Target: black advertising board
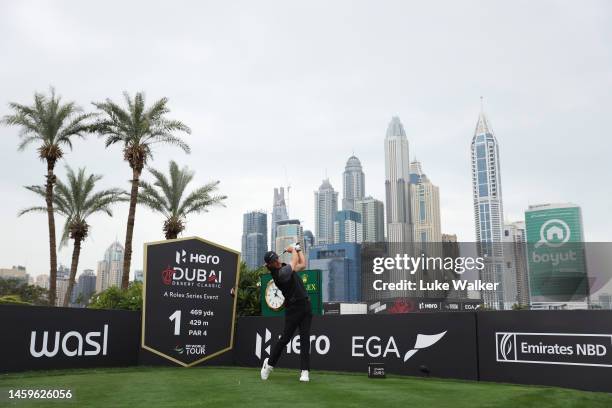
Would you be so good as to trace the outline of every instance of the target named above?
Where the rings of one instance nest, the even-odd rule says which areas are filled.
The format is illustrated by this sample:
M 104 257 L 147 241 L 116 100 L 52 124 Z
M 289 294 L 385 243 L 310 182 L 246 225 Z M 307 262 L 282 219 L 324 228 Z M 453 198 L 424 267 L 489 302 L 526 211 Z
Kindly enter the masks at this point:
M 182 366 L 192 366 L 217 356 L 231 349 L 233 344 L 236 301 L 233 290 L 237 284 L 239 275 L 239 253 L 235 251 L 197 237 L 193 237 L 145 244 L 144 297 L 144 304 L 142 318 L 142 347 L 147 350 Z
M 575 311 L 528 311 L 482 312 L 477 313 L 479 349 L 480 379 L 488 381 L 551 385 L 598 391 L 612 392 L 612 311 L 595 311 L 577 310 Z
M 420 376 L 426 372 L 432 376 L 477 380 L 476 331 L 474 313 L 452 313 L 420 314 L 414 313 L 398 315 L 366 315 L 314 316 L 311 333 L 311 359 L 313 369 L 363 372 L 366 376 L 369 363 L 383 363 L 387 373 Z M 242 317 L 238 319 L 237 341 L 233 351 L 236 364 L 246 366 L 260 366 L 263 360 L 270 355 L 272 346 L 281 334 L 284 318 Z M 284 351 L 279 363 L 281 367 L 299 367 L 299 337 L 297 333 Z
M 0 338 L 0 372 L 34 370 L 107 367 L 136 365 L 138 361 L 140 318 L 139 313 L 128 311 L 6 305 L 0 307 L 0 324 L 3 329 Z

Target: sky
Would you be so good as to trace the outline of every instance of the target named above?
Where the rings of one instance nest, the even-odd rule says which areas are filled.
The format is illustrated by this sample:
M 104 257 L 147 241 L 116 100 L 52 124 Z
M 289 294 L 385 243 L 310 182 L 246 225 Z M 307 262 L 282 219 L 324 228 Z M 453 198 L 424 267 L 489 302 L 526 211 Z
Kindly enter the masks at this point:
M 462 242 L 475 238 L 471 189 L 470 146 L 483 95 L 484 107 L 499 143 L 505 220 L 521 220 L 528 205 L 551 202 L 574 202 L 582 207 L 586 240 L 610 241 L 612 229 L 610 167 L 612 116 L 612 3 L 605 1 L 260 1 L 256 2 L 118 1 L 93 2 L 57 1 L 0 1 L 0 117 L 9 113 L 8 102 L 31 103 L 35 91 L 47 92 L 52 85 L 66 101 L 75 101 L 87 111 L 94 111 L 91 101 L 122 100 L 122 92 L 145 91 L 148 103 L 168 96 L 171 117 L 189 124 L 193 133 L 185 138 L 193 150 L 189 156 L 173 146 L 156 147 L 150 166 L 167 171 L 170 159 L 195 171 L 194 186 L 220 179 L 220 193 L 227 195 L 226 206 L 188 217 L 185 236 L 199 236 L 239 250 L 244 212 L 259 209 L 271 212 L 274 186 L 290 185 L 289 216 L 303 221 L 306 229 L 314 229 L 314 192 L 327 175 L 335 189 L 341 191 L 344 165 L 353 152 L 361 160 L 366 177 L 366 193 L 384 201 L 384 135 L 392 115 L 400 116 L 409 140 L 410 156 L 422 162 L 423 170 L 440 190 L 442 232 L 456 234 Z M 43 202 L 22 186 L 44 183 L 45 165 L 37 157 L 35 146 L 18 153 L 18 128 L 0 127 L 0 226 L 0 266 L 25 265 L 31 275 L 48 273 L 47 221 L 44 213 L 16 217 L 19 210 Z M 127 188 L 131 173 L 118 145 L 105 149 L 103 141 L 94 135 L 74 143 L 57 167 L 58 177 L 64 177 L 66 164 L 104 176 L 99 186 Z M 83 245 L 79 269 L 94 268 L 114 239 L 124 242 L 127 204 L 116 205 L 113 218 L 101 214 L 90 218 L 90 236 Z M 136 217 L 132 270 L 142 268 L 142 243 L 163 239 L 163 217 L 139 206 Z M 61 263 L 69 265 L 72 247 L 66 246 L 57 254 Z

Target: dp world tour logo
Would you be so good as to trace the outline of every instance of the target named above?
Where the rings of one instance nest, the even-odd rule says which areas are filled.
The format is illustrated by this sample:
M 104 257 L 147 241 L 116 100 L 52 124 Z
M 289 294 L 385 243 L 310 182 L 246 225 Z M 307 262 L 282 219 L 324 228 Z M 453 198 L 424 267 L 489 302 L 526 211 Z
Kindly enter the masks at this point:
M 543 224 L 540 229 L 540 238 L 534 247 L 537 248 L 543 245 L 550 247 L 556 248 L 561 246 L 568 242 L 571 236 L 570 226 L 564 221 L 560 219 L 550 219 Z

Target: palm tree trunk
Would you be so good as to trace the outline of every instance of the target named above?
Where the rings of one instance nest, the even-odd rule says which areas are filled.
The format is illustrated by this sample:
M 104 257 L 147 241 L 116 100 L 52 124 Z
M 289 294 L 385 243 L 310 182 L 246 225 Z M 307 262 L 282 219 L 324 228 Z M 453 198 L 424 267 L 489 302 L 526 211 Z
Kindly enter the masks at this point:
M 72 256 L 71 267 L 68 285 L 65 297 L 64 296 L 63 306 L 68 308 L 71 297 L 75 281 L 78 265 L 80 255 L 81 245 L 81 238 L 75 238 Z
M 130 202 L 125 241 L 125 246 L 122 281 L 121 284 L 122 289 L 127 289 L 129 282 L 129 276 L 132 252 L 132 241 L 135 218 L 136 207 L 138 195 L 138 191 L 140 172 L 138 169 L 133 168 L 133 177 L 131 181 L 132 183 L 130 197 Z
M 55 161 L 47 160 L 46 202 L 48 219 L 49 239 L 50 262 L 49 299 L 50 306 L 55 306 L 56 298 L 57 261 L 56 246 L 55 221 L 54 219 L 53 196 L 53 187 L 55 182 L 54 167 Z

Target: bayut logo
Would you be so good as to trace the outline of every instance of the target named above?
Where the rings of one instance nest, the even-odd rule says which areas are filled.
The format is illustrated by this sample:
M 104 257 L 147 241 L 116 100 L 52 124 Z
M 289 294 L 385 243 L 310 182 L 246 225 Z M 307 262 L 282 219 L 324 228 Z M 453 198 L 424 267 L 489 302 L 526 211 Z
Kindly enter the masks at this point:
M 49 331 L 43 331 L 40 351 L 36 351 L 36 345 L 37 331 L 31 331 L 30 354 L 35 358 L 56 356 L 60 350 L 66 357 L 85 356 L 95 356 L 100 354 L 107 355 L 108 335 L 109 329 L 107 324 L 105 324 L 102 331 L 95 331 L 86 333 L 84 337 L 79 331 L 70 331 L 63 335 L 58 331 L 55 332 L 52 350 L 49 347 Z M 96 338 L 102 337 L 102 345 Z M 92 348 L 86 349 L 84 343 Z
M 353 336 L 351 353 L 352 357 L 365 357 L 366 355 L 372 358 L 376 358 L 380 357 L 385 358 L 390 354 L 398 358 L 402 358 L 396 342 L 392 335 L 385 341 L 377 336 L 372 336 L 366 339 L 364 336 Z M 447 331 L 431 335 L 422 334 L 418 334 L 414 346 L 403 355 L 403 361 L 406 362 L 420 350 L 433 346 L 444 337 Z
M 164 285 L 176 285 L 206 287 L 215 287 L 219 288 L 222 280 L 222 271 L 218 269 L 205 269 L 199 266 L 203 264 L 207 266 L 218 265 L 220 261 L 219 256 L 193 253 L 188 253 L 185 249 L 175 251 L 175 262 L 176 266 L 172 267 L 169 265 L 165 269 L 161 271 L 161 277 Z M 198 266 L 193 267 L 194 263 Z
M 568 242 L 571 236 L 571 232 L 569 226 L 565 221 L 558 219 L 552 219 L 545 222 L 540 229 L 540 240 L 536 243 L 535 248 L 537 248 L 543 245 L 550 247 L 556 248 L 561 246 Z
M 264 353 L 269 356 L 271 352 L 271 345 L 270 341 L 272 337 L 270 330 L 266 328 L 263 336 L 258 333 L 256 335 L 255 354 L 257 358 L 261 360 Z M 311 353 L 315 352 L 320 355 L 325 355 L 329 352 L 331 344 L 330 339 L 324 335 L 315 336 L 317 335 L 310 335 Z M 286 353 L 289 354 L 293 353 L 298 355 L 300 352 L 300 340 L 299 335 L 295 335 L 286 347 Z

